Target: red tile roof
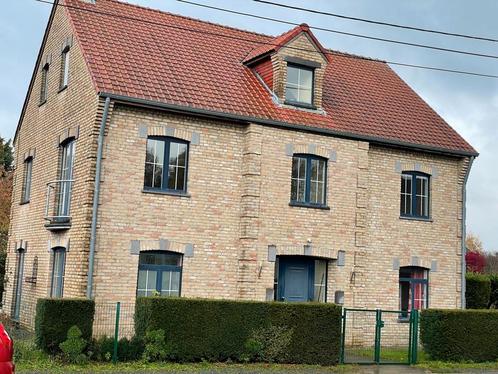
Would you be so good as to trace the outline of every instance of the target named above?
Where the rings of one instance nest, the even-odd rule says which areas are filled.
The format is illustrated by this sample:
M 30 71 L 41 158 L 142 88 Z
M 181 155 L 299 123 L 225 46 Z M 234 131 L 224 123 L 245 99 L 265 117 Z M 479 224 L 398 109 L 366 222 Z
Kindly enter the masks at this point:
M 392 143 L 398 143 L 448 151 L 452 153 L 475 153 L 474 149 L 436 113 L 385 63 L 343 54 L 329 55 L 323 91 L 324 114 L 277 106 L 251 70 L 242 63 L 247 57 L 274 47 L 275 40 L 286 39 L 295 32 L 307 27 L 302 25 L 276 38 L 111 0 L 97 0 L 95 5 L 76 0 L 66 0 L 68 13 L 98 92 L 120 95 L 199 110 L 224 113 L 229 115 L 255 118 L 265 122 L 276 122 L 327 130 L 332 133 L 345 134 Z M 90 10 L 83 11 L 70 6 Z

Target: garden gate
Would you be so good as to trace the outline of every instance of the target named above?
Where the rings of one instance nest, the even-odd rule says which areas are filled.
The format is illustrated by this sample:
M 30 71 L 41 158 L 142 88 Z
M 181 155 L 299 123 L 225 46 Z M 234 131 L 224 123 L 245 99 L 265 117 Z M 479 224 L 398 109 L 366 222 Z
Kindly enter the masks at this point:
M 418 334 L 419 314 L 418 310 L 408 311 L 394 311 L 375 309 L 363 309 L 343 308 L 340 363 L 369 364 L 413 364 L 417 363 L 418 345 Z

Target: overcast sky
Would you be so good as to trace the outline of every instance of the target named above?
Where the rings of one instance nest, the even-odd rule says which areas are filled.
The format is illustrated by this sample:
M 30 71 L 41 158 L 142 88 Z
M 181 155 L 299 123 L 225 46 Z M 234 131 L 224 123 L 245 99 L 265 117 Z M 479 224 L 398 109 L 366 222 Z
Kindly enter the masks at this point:
M 480 152 L 472 170 L 468 186 L 468 229 L 482 239 L 486 250 L 498 250 L 498 195 L 495 191 L 498 185 L 498 79 L 471 77 L 445 73 L 393 67 L 404 80 Z M 436 0 L 401 1 L 397 0 L 336 0 L 332 1 L 274 0 L 289 4 L 353 16 L 452 32 L 498 38 L 498 0 L 483 0 L 478 3 L 465 0 L 440 1 Z M 7 138 L 13 137 L 51 6 L 31 0 L 3 1 L 0 17 L 0 136 Z M 301 23 L 305 22 L 310 25 L 375 36 L 498 55 L 498 44 L 390 28 L 264 5 L 250 0 L 192 0 L 203 3 Z M 387 60 L 488 73 L 498 75 L 498 60 L 435 51 L 366 40 L 319 31 L 313 31 L 323 45 L 330 48 Z M 291 26 L 201 8 L 171 0 L 136 0 L 131 2 L 171 12 L 273 35 L 286 31 Z

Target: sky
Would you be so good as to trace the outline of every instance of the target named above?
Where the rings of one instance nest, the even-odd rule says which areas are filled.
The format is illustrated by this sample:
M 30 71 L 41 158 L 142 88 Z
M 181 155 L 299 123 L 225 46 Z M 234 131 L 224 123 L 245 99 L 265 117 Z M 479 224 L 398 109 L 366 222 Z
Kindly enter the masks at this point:
M 468 183 L 467 218 L 468 231 L 480 236 L 486 250 L 498 250 L 498 194 L 495 189 L 498 184 L 498 79 L 474 77 L 392 66 L 397 73 L 480 153 L 473 166 Z M 374 20 L 498 39 L 498 0 L 482 0 L 478 3 L 465 0 L 440 1 L 436 0 L 403 1 L 395 0 L 273 0 L 281 3 Z M 0 136 L 8 139 L 13 137 L 50 11 L 50 5 L 30 0 L 4 1 L 0 15 Z M 313 26 L 369 35 L 382 38 L 395 39 L 481 53 L 498 55 L 498 43 L 486 42 L 392 28 L 271 6 L 250 0 L 191 0 L 201 3 L 299 23 L 305 22 Z M 320 42 L 328 48 L 386 60 L 472 71 L 498 75 L 498 60 L 430 50 L 356 38 L 321 31 L 313 30 Z M 202 8 L 172 0 L 128 0 L 136 4 L 276 36 L 292 26 Z

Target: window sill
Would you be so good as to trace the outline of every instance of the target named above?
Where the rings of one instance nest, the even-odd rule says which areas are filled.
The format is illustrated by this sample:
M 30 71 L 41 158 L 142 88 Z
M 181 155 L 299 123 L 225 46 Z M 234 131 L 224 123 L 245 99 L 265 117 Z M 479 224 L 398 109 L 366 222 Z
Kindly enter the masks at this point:
M 414 221 L 431 222 L 433 222 L 433 219 L 431 218 L 416 217 L 412 216 L 400 216 L 399 218 L 403 220 Z
M 285 100 L 284 103 L 286 105 L 309 109 L 313 110 L 317 110 L 318 108 L 315 106 L 314 105 L 302 102 L 298 102 Z
M 46 98 L 45 100 L 39 103 L 38 106 L 40 107 L 44 105 L 47 101 Z
M 30 200 L 22 200 L 24 201 L 20 201 L 19 205 L 22 205 L 29 204 Z
M 58 91 L 58 93 L 63 92 L 61 91 L 67 90 L 65 89 L 69 86 L 65 85 L 61 87 L 60 87 Z
M 404 318 L 398 317 L 397 322 L 400 323 L 410 323 L 410 318 L 406 317 L 408 318 Z
M 147 193 L 161 195 L 166 195 L 173 196 L 190 198 L 191 196 L 191 194 L 184 192 L 180 192 L 161 190 L 142 189 L 143 194 L 144 193 Z
M 317 209 L 324 210 L 330 210 L 330 207 L 325 205 L 317 205 L 306 203 L 295 202 L 291 202 L 290 201 L 289 206 L 294 207 L 300 207 Z

